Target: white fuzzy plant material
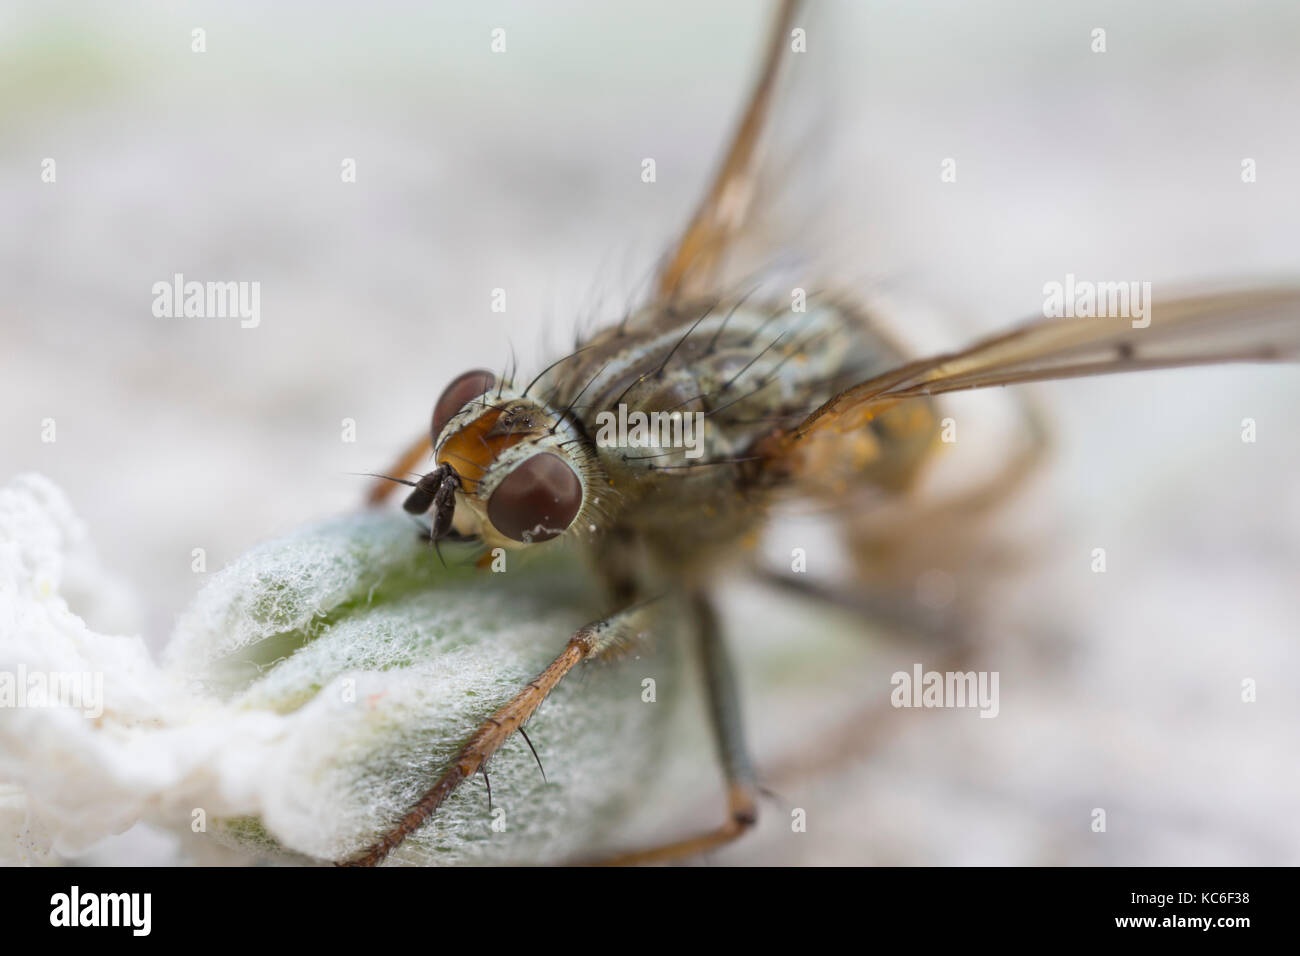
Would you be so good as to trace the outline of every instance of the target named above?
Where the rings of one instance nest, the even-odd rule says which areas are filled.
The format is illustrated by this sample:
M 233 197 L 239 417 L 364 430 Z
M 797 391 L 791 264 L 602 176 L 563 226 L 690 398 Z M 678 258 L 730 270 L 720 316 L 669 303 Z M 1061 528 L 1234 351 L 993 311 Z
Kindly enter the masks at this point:
M 119 619 L 126 600 L 97 562 L 82 526 L 60 491 L 43 477 L 25 474 L 0 490 L 0 863 L 40 863 L 74 855 L 140 822 L 184 834 L 189 847 L 215 841 L 248 859 L 328 862 L 346 858 L 367 846 L 429 787 L 476 726 L 538 672 L 576 629 L 602 612 L 587 577 L 563 559 L 533 565 L 514 559 L 506 574 L 458 567 L 453 547 L 446 569 L 402 515 L 366 513 L 317 524 L 257 547 L 211 578 L 179 621 L 161 662 L 153 660 L 141 637 L 101 633 L 86 622 Z M 556 862 L 591 856 L 610 844 L 670 739 L 671 693 L 646 702 L 645 680 L 679 687 L 686 659 L 675 641 L 657 640 L 615 663 L 584 666 L 564 681 L 527 727 L 548 774 L 546 783 L 521 736 L 511 737 L 490 763 L 491 811 L 482 774 L 460 786 L 425 826 L 390 856 L 391 863 Z

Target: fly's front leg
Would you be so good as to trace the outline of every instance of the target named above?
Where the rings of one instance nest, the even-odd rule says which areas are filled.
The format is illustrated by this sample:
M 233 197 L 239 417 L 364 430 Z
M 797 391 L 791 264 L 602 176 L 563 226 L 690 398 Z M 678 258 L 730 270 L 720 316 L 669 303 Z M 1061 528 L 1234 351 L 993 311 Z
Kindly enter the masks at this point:
M 698 637 L 705 678 L 709 714 L 726 784 L 727 817 L 720 826 L 708 832 L 659 846 L 617 855 L 597 862 L 606 865 L 629 865 L 662 862 L 697 855 L 728 843 L 745 833 L 757 822 L 757 805 L 758 789 L 755 772 L 746 744 L 734 671 L 712 603 L 702 595 L 693 598 L 693 608 L 698 625 Z
M 385 473 L 399 478 L 407 476 L 432 450 L 432 440 L 427 430 L 418 440 L 406 448 L 399 459 L 390 466 Z M 367 493 L 366 502 L 368 506 L 377 506 L 386 500 L 397 486 L 393 482 L 381 479 L 376 479 Z
M 489 717 L 472 735 L 439 779 L 383 837 L 358 856 L 341 864 L 351 866 L 376 866 L 405 839 L 421 827 L 455 788 L 474 775 L 511 735 L 528 720 L 555 686 L 578 664 L 635 641 L 646 628 L 654 610 L 653 602 L 646 602 L 626 609 L 605 619 L 585 626 L 573 635 L 561 653 L 542 672 Z

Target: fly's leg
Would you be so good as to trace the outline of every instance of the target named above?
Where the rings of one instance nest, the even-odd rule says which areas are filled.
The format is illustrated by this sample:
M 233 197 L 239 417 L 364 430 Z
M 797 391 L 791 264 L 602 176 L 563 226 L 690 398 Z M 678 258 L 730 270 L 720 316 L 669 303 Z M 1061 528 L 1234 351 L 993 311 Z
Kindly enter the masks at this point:
M 415 470 L 417 465 L 432 451 L 432 440 L 427 431 L 415 442 L 410 445 L 385 473 L 400 478 Z M 398 485 L 382 479 L 376 479 L 367 493 L 366 504 L 372 507 L 383 503 Z
M 826 584 L 800 575 L 778 571 L 768 567 L 757 567 L 754 572 L 758 581 L 807 600 L 820 607 L 834 607 L 848 612 L 863 620 L 911 635 L 919 635 L 930 643 L 950 643 L 952 638 L 944 619 L 931 613 L 907 596 L 901 596 L 895 589 L 856 585 L 852 588 Z
M 585 626 L 575 633 L 559 656 L 510 700 L 485 720 L 464 745 L 450 766 L 437 781 L 383 837 L 358 856 L 341 864 L 351 866 L 376 866 L 405 839 L 421 827 L 455 788 L 475 775 L 508 738 L 528 720 L 555 686 L 578 664 L 629 643 L 646 627 L 653 604 L 642 603 L 597 622 Z
M 716 745 L 726 784 L 727 817 L 720 826 L 708 832 L 658 846 L 616 855 L 596 862 L 603 865 L 629 865 L 664 862 L 700 854 L 730 842 L 749 830 L 757 821 L 757 805 L 758 789 L 755 772 L 745 741 L 734 671 L 723 638 L 715 609 L 701 594 L 694 601 L 710 717 L 714 732 Z
M 942 672 L 966 671 L 975 666 L 978 646 L 971 622 L 962 615 L 941 615 L 878 587 L 839 588 L 810 580 L 805 576 L 761 568 L 755 573 L 764 584 L 776 586 L 820 608 L 833 606 L 858 616 L 865 623 L 885 626 L 925 656 L 928 668 Z M 843 767 L 846 758 L 860 758 L 889 739 L 897 731 L 900 711 L 885 697 L 868 700 L 832 725 L 826 726 L 807 736 L 800 747 L 765 764 L 764 783 L 781 790 Z
M 762 566 L 755 567 L 757 579 L 822 607 L 832 606 L 910 638 L 920 637 L 934 658 L 929 666 L 940 671 L 963 671 L 972 667 L 978 648 L 979 608 L 986 582 L 1012 564 L 983 521 L 1015 497 L 1046 459 L 1049 446 L 1044 416 L 1033 402 L 1022 399 L 1022 413 L 1027 424 L 1025 445 L 990 478 L 977 487 L 937 503 L 900 508 L 896 520 L 882 526 L 869 520 L 851 521 L 844 534 L 856 566 L 852 586 L 840 586 Z M 845 755 L 863 753 L 888 733 L 898 712 L 886 701 L 871 701 L 850 715 L 837 727 L 823 730 L 809 746 L 767 767 L 767 778 L 775 786 L 800 780 L 840 765 Z M 916 584 L 920 574 L 944 566 L 960 570 L 962 587 L 955 589 L 952 606 L 933 607 L 917 599 Z

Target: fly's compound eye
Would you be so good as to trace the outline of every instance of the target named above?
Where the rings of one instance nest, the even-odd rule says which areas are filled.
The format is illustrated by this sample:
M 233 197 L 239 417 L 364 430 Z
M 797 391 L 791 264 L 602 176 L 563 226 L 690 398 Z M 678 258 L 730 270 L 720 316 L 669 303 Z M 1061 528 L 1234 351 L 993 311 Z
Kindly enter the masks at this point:
M 581 508 L 583 497 L 581 482 L 571 467 L 557 456 L 549 453 L 539 453 L 523 462 L 501 481 L 490 497 L 487 509 L 489 519 L 498 532 L 514 540 L 524 542 L 539 542 L 558 536 L 569 526 Z
M 464 373 L 453 380 L 445 389 L 435 405 L 431 426 L 432 439 L 435 443 L 448 422 L 453 417 L 471 400 L 491 390 L 496 384 L 495 375 L 489 371 L 480 369 Z

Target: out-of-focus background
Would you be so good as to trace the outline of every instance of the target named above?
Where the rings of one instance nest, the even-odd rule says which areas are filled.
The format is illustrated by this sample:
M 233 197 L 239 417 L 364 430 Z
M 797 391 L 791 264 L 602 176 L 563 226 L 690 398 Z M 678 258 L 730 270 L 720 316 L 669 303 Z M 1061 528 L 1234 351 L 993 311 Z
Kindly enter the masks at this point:
M 191 568 L 196 547 L 215 570 L 256 542 L 356 504 L 363 480 L 420 431 L 443 384 L 468 367 L 502 367 L 513 344 L 527 372 L 571 342 L 576 323 L 613 318 L 692 207 L 730 129 L 767 27 L 757 4 L 640 3 L 283 3 L 8 3 L 0 13 L 0 281 L 0 477 L 37 469 L 64 487 L 108 560 L 141 596 L 140 630 L 158 647 L 202 579 Z M 1294 428 L 1300 381 L 1293 367 L 1198 370 L 1045 385 L 1035 391 L 1050 414 L 1054 459 L 1007 527 L 1031 532 L 1037 547 L 1028 567 L 997 594 L 984 664 L 1002 672 L 1000 717 L 901 711 L 830 765 L 780 781 L 782 801 L 757 837 L 718 856 L 719 861 L 826 863 L 1295 863 L 1300 856 L 1296 582 L 1300 564 L 1300 440 Z M 834 140 L 806 145 L 837 223 L 827 257 L 855 264 L 865 294 L 882 289 L 932 320 L 897 332 L 919 346 L 948 347 L 1041 310 L 1043 283 L 1066 277 L 1152 281 L 1155 286 L 1300 277 L 1299 7 L 1278 3 L 846 3 L 810 17 L 807 58 L 826 54 L 826 97 L 802 89 L 809 116 L 826 107 Z M 798 630 L 787 634 L 791 671 L 807 666 L 808 685 L 774 700 L 752 690 L 770 678 L 746 661 L 746 633 L 735 633 L 760 757 L 799 751 L 794 718 L 811 708 L 845 714 L 888 691 L 888 670 L 820 686 L 816 664 L 800 660 Z M 154 317 L 152 285 L 178 273 L 191 280 L 260 282 L 261 321 Z M 1006 398 L 967 395 L 945 405 L 973 436 L 951 453 L 998 456 L 997 439 L 980 437 L 983 411 Z M 786 803 L 808 809 L 809 832 L 790 838 Z M 1090 832 L 1092 808 L 1108 809 L 1108 833 Z M 1095 547 L 1107 549 L 1107 573 L 1090 571 Z M 749 599 L 742 589 L 728 600 L 738 622 Z M 1245 678 L 1258 681 L 1258 701 L 1240 701 Z M 1256 420 L 1258 441 L 1241 441 L 1242 419 Z M 641 182 L 643 158 L 656 159 L 656 182 Z M 957 182 L 940 181 L 944 159 L 956 159 Z M 491 51 L 493 29 L 505 30 L 505 53 Z M 490 309 L 496 288 L 506 291 L 506 312 Z

